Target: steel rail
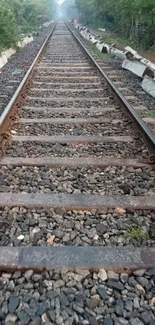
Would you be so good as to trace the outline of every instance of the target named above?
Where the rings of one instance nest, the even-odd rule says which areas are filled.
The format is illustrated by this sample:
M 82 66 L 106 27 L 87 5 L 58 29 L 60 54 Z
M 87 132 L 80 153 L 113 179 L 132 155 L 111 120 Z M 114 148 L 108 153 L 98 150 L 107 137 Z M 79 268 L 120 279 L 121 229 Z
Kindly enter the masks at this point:
M 136 127 L 136 130 L 141 134 L 142 138 L 148 149 L 149 153 L 148 161 L 152 164 L 155 164 L 155 136 L 152 132 L 149 127 L 142 119 L 134 109 L 133 107 L 126 99 L 114 84 L 108 77 L 106 74 L 98 64 L 78 37 L 67 22 L 65 22 L 66 25 L 74 37 L 88 57 L 95 67 L 97 68 L 101 75 L 104 79 L 111 90 L 113 95 L 117 101 L 121 106 L 123 110 L 132 120 Z
M 15 110 L 19 109 L 20 108 L 20 104 L 19 103 L 22 98 L 23 101 L 24 97 L 24 92 L 26 89 L 27 84 L 30 78 L 36 64 L 46 45 L 49 39 L 52 35 L 54 31 L 57 24 L 58 23 L 55 23 L 40 49 L 33 62 L 23 78 L 21 82 L 17 88 L 15 92 L 7 105 L 4 110 L 0 117 L 0 142 L 2 145 L 2 141 L 5 135 L 5 131 L 7 130 L 7 126 L 9 126 L 11 119 L 15 118 Z

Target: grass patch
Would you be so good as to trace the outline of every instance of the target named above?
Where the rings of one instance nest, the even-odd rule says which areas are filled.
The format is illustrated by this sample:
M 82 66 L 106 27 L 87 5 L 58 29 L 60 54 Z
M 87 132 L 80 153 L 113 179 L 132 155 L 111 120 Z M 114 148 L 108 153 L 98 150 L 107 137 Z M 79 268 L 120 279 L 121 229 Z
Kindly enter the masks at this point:
M 105 32 L 105 36 L 102 37 L 102 42 L 104 42 L 108 44 L 112 44 L 114 43 L 117 48 L 122 50 L 123 49 L 128 45 L 129 45 L 129 40 L 124 39 L 116 35 L 110 34 L 109 34 Z
M 142 113 L 141 116 L 144 117 L 151 117 L 155 118 L 155 110 L 149 110 L 147 111 Z
M 145 240 L 149 239 L 149 237 L 148 233 L 143 230 L 140 226 L 137 226 L 133 227 L 129 229 L 124 232 L 124 237 L 125 239 L 129 239 L 132 240 L 130 239 L 141 240 Z
M 96 54 L 97 58 L 102 59 L 108 59 L 110 56 L 110 54 L 106 53 L 101 53 L 94 44 L 89 44 L 89 48 Z
M 155 118 L 155 110 L 152 110 L 149 112 L 151 117 Z
M 132 47 L 141 55 L 145 57 L 149 60 L 155 63 L 155 46 L 151 46 L 153 47 L 149 49 L 151 50 L 145 50 L 142 46 L 138 45 L 136 41 L 135 40 L 127 39 L 117 33 L 106 30 L 105 32 L 101 32 L 97 30 L 99 29 L 94 29 L 95 32 L 101 36 L 101 42 L 104 42 L 110 45 L 115 43 L 115 47 L 121 50 L 124 50 L 125 47 L 128 46 Z

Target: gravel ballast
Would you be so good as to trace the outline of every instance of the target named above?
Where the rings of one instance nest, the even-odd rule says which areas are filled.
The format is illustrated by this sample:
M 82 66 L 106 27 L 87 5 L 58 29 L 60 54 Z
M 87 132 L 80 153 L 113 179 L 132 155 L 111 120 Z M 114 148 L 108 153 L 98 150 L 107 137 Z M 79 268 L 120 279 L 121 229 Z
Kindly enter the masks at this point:
M 128 245 L 137 246 L 155 246 L 155 215 L 153 211 L 135 211 L 127 209 L 127 210 L 119 208 L 113 209 L 106 209 L 86 211 L 65 211 L 65 209 L 32 209 L 15 207 L 10 209 L 6 207 L 0 209 L 1 218 L 0 223 L 0 245 L 3 246 L 45 246 L 49 245 L 56 246 L 68 245 L 85 246 L 124 246 Z
M 105 103 L 108 106 L 112 105 L 113 107 L 114 101 L 113 103 L 113 98 L 109 97 L 104 99 L 104 97 L 99 99 L 95 98 L 90 101 L 89 98 L 87 100 L 85 97 L 78 100 L 79 99 L 70 98 L 66 98 L 66 100 L 65 101 L 63 96 L 61 100 L 60 97 L 59 97 L 55 99 L 51 99 L 53 98 L 51 97 L 46 100 L 46 98 L 38 97 L 34 97 L 36 98 L 34 100 L 32 96 L 32 99 L 26 99 L 28 100 L 24 103 L 28 106 L 35 106 L 33 107 L 41 106 L 41 105 L 54 108 L 59 107 L 64 107 L 73 108 L 71 107 L 78 108 L 86 108 L 97 107 L 100 109 L 105 106 Z
M 1 181 L 1 192 L 12 192 L 16 193 L 18 192 L 35 193 L 39 192 L 44 193 L 65 193 L 74 194 L 78 193 L 108 195 L 107 194 L 140 195 L 151 195 L 155 189 L 155 183 L 154 170 L 150 169 L 132 168 L 121 167 L 121 168 L 116 167 L 98 168 L 59 168 L 37 167 L 16 167 L 8 166 L 10 167 L 3 166 L 0 173 Z
M 134 140 L 133 142 L 127 143 L 104 143 L 106 144 L 100 143 L 75 143 L 69 144 L 57 143 L 53 144 L 49 143 L 44 143 L 24 142 L 24 147 L 22 143 L 13 143 L 9 146 L 5 152 L 6 156 L 10 156 L 15 157 L 19 156 L 22 157 L 35 157 L 51 155 L 55 156 L 66 157 L 64 156 L 71 157 L 86 157 L 90 156 L 99 157 L 108 157 L 127 158 L 127 157 L 131 158 L 135 158 L 139 157 L 141 159 L 143 156 L 143 149 L 144 151 L 144 157 L 147 158 L 146 153 L 145 147 L 140 140 Z
M 34 41 L 30 43 L 23 49 L 17 51 L 16 54 L 11 57 L 6 65 L 5 65 L 1 71 L 0 76 L 0 89 L 1 95 L 5 95 L 7 97 L 2 97 L 0 100 L 1 105 L 2 103 L 2 107 L 0 110 L 0 114 L 2 113 L 5 107 L 11 98 L 22 79 L 33 61 L 46 38 L 51 30 L 53 25 L 52 24 L 48 27 L 43 29 L 39 32 L 39 36 L 34 37 Z M 17 76 L 12 75 L 12 73 L 16 70 L 14 69 L 18 69 L 22 72 Z
M 104 107 L 102 107 L 102 111 L 100 111 L 95 108 L 91 110 L 83 108 L 84 109 L 77 110 L 79 109 L 72 111 L 72 109 L 71 108 L 68 112 L 67 108 L 63 110 L 63 109 L 59 111 L 60 110 L 56 108 L 55 110 L 49 109 L 44 108 L 44 110 L 33 110 L 33 106 L 32 105 L 32 110 L 23 108 L 22 111 L 22 117 L 25 118 L 58 118 L 56 117 L 63 118 L 80 118 L 82 117 L 87 118 L 85 117 L 92 118 L 98 118 L 98 117 L 114 119 L 122 119 L 124 118 L 123 114 L 119 111 L 118 110 L 114 111 L 114 110 L 110 111 L 106 111 L 105 112 Z
M 51 135 L 87 135 L 96 135 L 100 136 L 107 135 L 105 136 L 112 135 L 133 135 L 133 131 L 131 129 L 130 125 L 122 121 L 121 123 L 121 120 L 118 124 L 116 121 L 116 124 L 111 122 L 111 124 L 109 123 L 98 124 L 96 123 L 83 125 L 65 124 L 54 124 L 42 123 L 20 124 L 15 130 L 17 131 L 17 135 L 46 135 L 44 134 Z
M 81 97 L 102 97 L 109 96 L 109 92 L 107 89 L 99 88 L 96 90 L 91 91 L 91 92 L 84 89 L 80 91 L 75 90 L 71 91 L 70 89 L 61 91 L 61 86 L 60 85 L 60 90 L 41 90 L 40 88 L 39 92 L 35 86 L 35 89 L 37 90 L 30 90 L 28 94 L 29 96 L 33 96 L 36 97 L 36 96 L 44 98 L 44 97 L 47 98 L 52 96 L 55 97 L 57 96 L 66 98 L 73 97 Z M 93 89 L 93 84 L 92 87 Z M 77 88 L 78 90 L 78 85 Z M 42 88 L 44 89 L 43 86 Z
M 28 270 L 25 272 L 17 271 L 12 274 L 3 272 L 1 275 L 0 308 L 1 306 L 0 317 L 2 325 L 16 324 L 23 325 L 29 324 L 34 325 L 46 324 L 51 325 L 141 325 L 154 325 L 155 321 L 155 299 L 154 295 L 155 287 L 155 269 L 145 270 L 139 270 L 130 275 L 124 273 L 118 274 L 112 271 L 106 272 L 103 268 L 97 273 L 91 273 L 87 270 L 77 269 L 73 272 L 65 269 L 63 270 L 55 270 L 38 274 L 33 272 L 33 270 Z

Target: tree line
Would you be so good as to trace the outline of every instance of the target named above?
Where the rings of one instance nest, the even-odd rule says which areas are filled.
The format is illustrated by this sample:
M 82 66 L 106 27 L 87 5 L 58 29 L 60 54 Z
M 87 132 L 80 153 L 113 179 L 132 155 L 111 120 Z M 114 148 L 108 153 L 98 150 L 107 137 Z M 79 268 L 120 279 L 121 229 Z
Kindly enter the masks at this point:
M 80 13 L 80 18 L 82 22 L 88 25 L 93 25 L 97 27 L 104 27 L 116 32 L 125 37 L 135 41 L 138 45 L 144 48 L 148 49 L 154 45 L 155 45 L 155 0 L 91 0 L 76 0 L 76 4 L 78 9 Z
M 33 31 L 37 29 L 41 25 L 45 22 L 50 20 L 52 16 L 53 11 L 54 1 L 52 0 L 0 0 L 0 51 L 14 44 L 20 37 L 21 33 L 28 33 Z

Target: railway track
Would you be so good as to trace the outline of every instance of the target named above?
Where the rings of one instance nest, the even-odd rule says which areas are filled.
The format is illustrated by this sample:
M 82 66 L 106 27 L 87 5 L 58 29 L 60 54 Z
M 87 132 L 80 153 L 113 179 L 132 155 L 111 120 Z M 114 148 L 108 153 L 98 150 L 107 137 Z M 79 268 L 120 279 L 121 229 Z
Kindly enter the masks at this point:
M 51 324 L 104 324 L 149 324 L 153 325 L 155 310 L 153 300 L 154 295 L 155 239 L 155 176 L 153 163 L 155 150 L 155 137 L 133 108 L 110 81 L 108 77 L 78 40 L 68 25 L 59 22 L 53 29 L 51 37 L 41 50 L 32 66 L 2 115 L 0 121 L 0 135 L 2 156 L 0 162 L 1 167 L 0 180 L 1 185 L 0 198 L 1 224 L 0 237 L 0 264 L 2 293 L 5 297 L 7 290 L 12 291 L 15 300 L 10 293 L 5 300 L 0 300 L 2 324 L 8 322 L 11 316 L 13 324 L 38 324 L 42 323 Z M 130 307 L 121 307 L 130 299 Z M 148 308 L 143 305 L 144 300 L 149 301 Z M 69 314 L 69 304 L 73 306 Z M 19 296 L 23 303 L 20 307 Z M 143 322 L 146 317 L 149 322 Z M 25 295 L 32 296 L 24 299 Z M 58 295 L 62 297 L 59 302 Z
M 72 27 L 77 35 L 80 39 L 84 45 L 89 50 L 102 70 L 102 66 L 108 77 L 117 87 L 121 92 L 126 99 L 134 106 L 138 109 L 138 113 L 143 120 L 147 123 L 154 134 L 155 130 L 154 105 L 154 99 L 145 92 L 141 87 L 139 77 L 135 82 L 135 76 L 128 71 L 121 68 L 121 64 L 120 60 L 115 59 L 110 56 L 104 57 L 104 54 L 100 54 L 100 52 L 97 53 L 95 52 L 96 48 L 94 44 L 94 48 L 90 46 L 90 42 L 83 38 L 79 32 L 75 27 Z

